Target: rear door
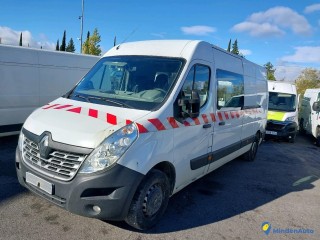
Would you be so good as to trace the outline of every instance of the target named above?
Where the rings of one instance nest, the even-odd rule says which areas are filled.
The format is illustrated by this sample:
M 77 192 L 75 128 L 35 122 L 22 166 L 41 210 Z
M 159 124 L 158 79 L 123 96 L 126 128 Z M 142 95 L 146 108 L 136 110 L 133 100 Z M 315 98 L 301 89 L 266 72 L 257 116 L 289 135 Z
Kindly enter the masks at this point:
M 241 110 L 243 106 L 244 98 L 244 86 L 243 75 L 226 70 L 216 69 L 217 89 L 216 93 L 217 97 L 217 108 L 215 115 L 216 120 L 214 123 L 213 146 L 213 150 L 211 163 L 209 167 L 209 171 L 213 170 L 234 158 L 232 154 L 233 153 L 241 148 L 241 141 L 242 121 L 243 117 L 241 113 Z

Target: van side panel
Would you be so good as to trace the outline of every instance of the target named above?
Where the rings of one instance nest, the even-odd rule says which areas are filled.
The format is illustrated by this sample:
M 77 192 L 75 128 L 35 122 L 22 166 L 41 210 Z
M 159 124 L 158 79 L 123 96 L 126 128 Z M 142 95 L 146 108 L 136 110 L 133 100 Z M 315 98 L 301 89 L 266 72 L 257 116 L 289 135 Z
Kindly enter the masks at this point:
M 64 94 L 74 86 L 98 60 L 99 57 L 74 54 L 70 53 L 54 52 L 43 50 L 9 46 L 0 46 L 0 116 L 0 136 L 9 135 L 8 132 L 19 131 L 22 124 L 30 113 L 35 109 L 47 103 Z

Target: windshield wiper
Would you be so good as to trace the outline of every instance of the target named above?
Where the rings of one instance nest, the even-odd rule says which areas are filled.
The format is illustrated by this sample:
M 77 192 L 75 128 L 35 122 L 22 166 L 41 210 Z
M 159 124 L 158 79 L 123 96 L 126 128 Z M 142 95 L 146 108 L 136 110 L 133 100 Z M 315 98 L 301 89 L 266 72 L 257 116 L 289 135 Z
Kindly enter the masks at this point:
M 82 95 L 77 94 L 73 96 L 79 98 L 80 98 L 85 100 L 90 103 L 90 100 L 86 97 Z
M 117 101 L 106 98 L 100 97 L 95 97 L 91 96 L 87 98 L 89 99 L 87 100 L 93 99 L 102 101 L 111 103 L 122 107 L 133 108 L 133 107 L 129 105 L 122 102 Z

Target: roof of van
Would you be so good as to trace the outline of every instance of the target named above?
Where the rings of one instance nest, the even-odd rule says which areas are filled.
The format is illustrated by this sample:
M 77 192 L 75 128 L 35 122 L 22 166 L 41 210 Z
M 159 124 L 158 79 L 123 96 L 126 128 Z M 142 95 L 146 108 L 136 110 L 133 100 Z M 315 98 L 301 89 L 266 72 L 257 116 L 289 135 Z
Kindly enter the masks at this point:
M 306 92 L 316 93 L 320 92 L 320 88 L 316 88 L 318 89 L 306 89 L 305 93 Z
M 297 95 L 296 87 L 295 84 L 289 82 L 275 81 L 268 81 L 268 91 L 271 92 L 277 92 L 284 93 L 293 94 Z
M 149 41 L 142 41 L 123 43 L 112 48 L 108 51 L 106 53 L 104 56 L 127 55 L 140 55 L 157 56 L 180 57 L 186 57 L 190 56 L 199 45 L 211 45 L 202 41 L 196 40 L 151 40 Z
M 213 53 L 207 50 L 212 49 L 218 51 L 215 53 L 222 52 L 225 54 L 238 59 L 246 63 L 255 64 L 246 59 L 234 54 L 230 53 L 225 50 L 210 43 L 204 41 L 198 40 L 149 40 L 145 41 L 129 42 L 120 44 L 112 48 L 104 54 L 104 58 L 106 56 L 153 56 L 179 57 L 183 58 L 187 60 L 198 59 L 206 60 L 211 62 L 215 60 L 214 59 Z

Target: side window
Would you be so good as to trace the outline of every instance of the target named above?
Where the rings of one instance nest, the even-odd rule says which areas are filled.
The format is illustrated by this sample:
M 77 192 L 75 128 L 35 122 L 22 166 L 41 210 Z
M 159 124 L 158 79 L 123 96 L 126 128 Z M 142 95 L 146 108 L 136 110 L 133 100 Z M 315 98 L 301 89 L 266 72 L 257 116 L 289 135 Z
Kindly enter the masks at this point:
M 216 73 L 217 83 L 218 81 L 217 95 L 218 101 L 217 105 L 218 109 L 225 107 L 239 108 L 238 107 L 242 108 L 244 104 L 244 82 L 243 77 L 242 75 L 227 71 L 219 69 L 217 69 Z
M 193 90 L 197 90 L 200 96 L 200 107 L 201 107 L 206 103 L 208 96 L 208 92 L 210 77 L 210 69 L 208 66 L 200 65 L 196 65 L 192 67 L 187 76 L 184 84 L 182 88 L 183 96 L 186 100 L 191 98 L 191 91 Z

